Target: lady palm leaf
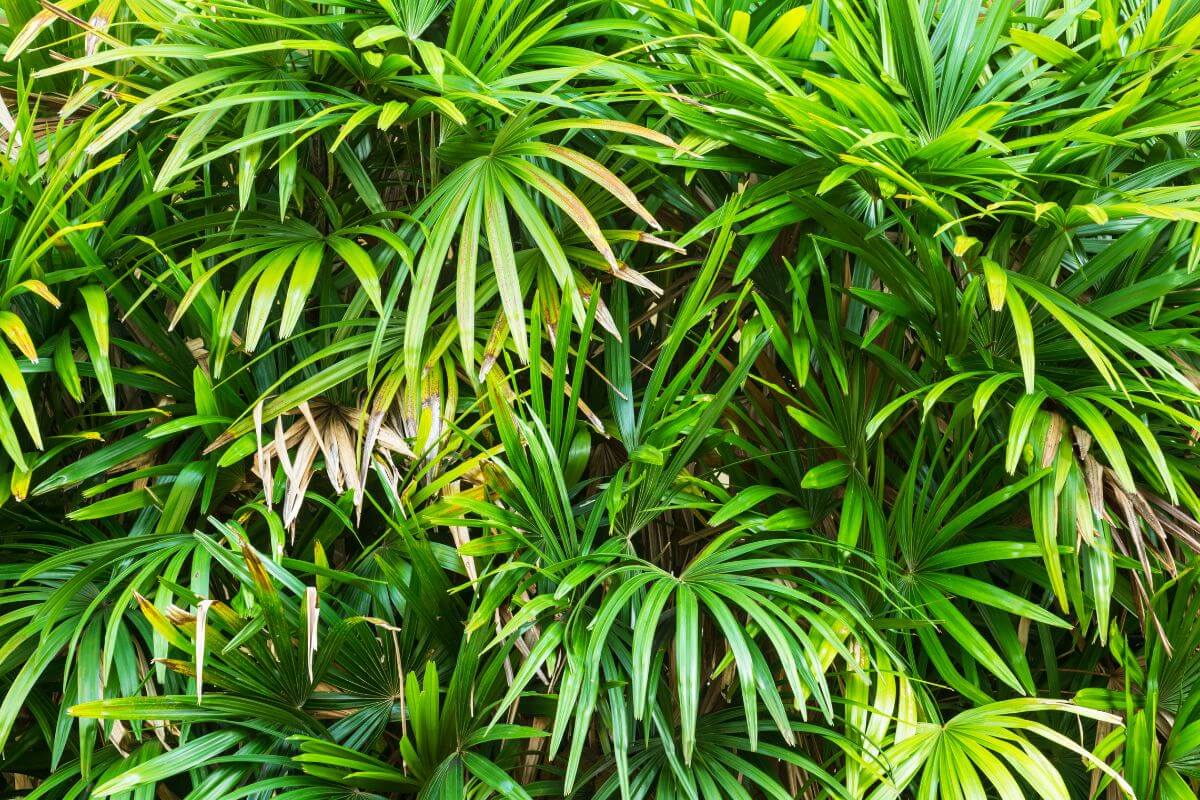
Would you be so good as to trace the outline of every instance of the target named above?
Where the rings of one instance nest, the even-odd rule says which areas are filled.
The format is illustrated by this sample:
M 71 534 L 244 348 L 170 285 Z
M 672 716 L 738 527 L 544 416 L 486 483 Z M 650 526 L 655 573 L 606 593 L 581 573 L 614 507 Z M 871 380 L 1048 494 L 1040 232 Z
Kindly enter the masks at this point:
M 1020 718 L 1016 714 L 1045 710 L 1063 710 L 1094 717 L 1096 713 L 1068 705 L 1026 698 L 982 706 L 961 713 L 943 725 L 917 724 L 916 729 L 879 758 L 893 770 L 869 796 L 873 798 L 894 798 L 911 782 L 917 783 L 915 795 L 919 797 L 984 796 L 989 789 L 1001 797 L 1025 797 L 1016 776 L 1020 776 L 1041 797 L 1070 797 L 1066 784 L 1053 763 L 1029 745 L 1021 731 L 1058 742 L 1079 753 L 1110 774 L 1126 792 L 1132 792 L 1127 783 L 1087 751 L 1044 724 Z M 1099 715 L 1100 720 L 1115 721 Z
M 1015 4 L 1006 0 L 648 3 L 409 0 L 11 3 L 0 14 L 0 677 L 0 775 L 9 794 L 34 798 L 780 798 L 1195 797 L 1200 787 L 1194 717 L 1200 382 L 1197 360 L 1197 2 Z

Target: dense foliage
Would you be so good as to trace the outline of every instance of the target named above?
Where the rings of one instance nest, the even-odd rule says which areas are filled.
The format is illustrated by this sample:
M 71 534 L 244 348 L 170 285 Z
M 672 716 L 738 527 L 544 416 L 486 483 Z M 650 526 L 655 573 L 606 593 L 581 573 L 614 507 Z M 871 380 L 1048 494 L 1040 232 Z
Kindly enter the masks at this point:
M 212 0 L 0 0 L 0 746 L 5 795 L 31 798 L 690 798 L 1195 798 L 1200 782 L 1200 460 L 1200 270 L 1200 0 L 582 0 Z

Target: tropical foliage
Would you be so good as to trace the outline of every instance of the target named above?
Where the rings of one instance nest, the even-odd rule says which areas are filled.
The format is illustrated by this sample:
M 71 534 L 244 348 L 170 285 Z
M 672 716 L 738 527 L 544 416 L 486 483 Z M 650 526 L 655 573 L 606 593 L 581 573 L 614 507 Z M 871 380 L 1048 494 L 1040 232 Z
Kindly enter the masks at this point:
M 0 0 L 0 771 L 7 796 L 34 798 L 623 798 L 838 798 L 1195 798 L 1200 787 L 1200 339 L 1200 2 L 1091 0 L 343 0 Z

